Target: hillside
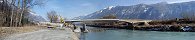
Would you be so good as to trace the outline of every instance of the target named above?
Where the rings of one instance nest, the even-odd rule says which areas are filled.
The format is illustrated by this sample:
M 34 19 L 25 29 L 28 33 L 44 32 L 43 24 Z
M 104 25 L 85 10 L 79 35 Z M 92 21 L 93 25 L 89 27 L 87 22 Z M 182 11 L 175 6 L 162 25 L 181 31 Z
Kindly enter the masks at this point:
M 161 2 L 161 3 L 146 5 L 148 4 L 141 4 L 129 6 L 111 6 L 107 8 L 105 8 L 101 10 L 95 12 L 91 14 L 84 16 L 77 17 L 77 18 L 88 19 L 94 19 L 101 18 L 103 16 L 109 15 L 113 14 L 111 15 L 115 15 L 118 17 L 116 18 L 123 19 L 163 19 L 178 18 L 182 18 L 182 13 L 187 13 L 185 12 L 192 14 L 194 13 L 195 9 L 195 1 L 193 1 L 189 2 L 177 3 L 169 4 L 165 2 Z

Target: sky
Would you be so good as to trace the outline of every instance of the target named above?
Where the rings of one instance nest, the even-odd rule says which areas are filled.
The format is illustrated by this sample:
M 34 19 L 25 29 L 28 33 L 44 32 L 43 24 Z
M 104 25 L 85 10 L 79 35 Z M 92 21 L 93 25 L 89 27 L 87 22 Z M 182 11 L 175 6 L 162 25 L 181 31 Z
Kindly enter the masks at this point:
M 57 12 L 57 14 L 65 18 L 71 19 L 72 18 L 85 15 L 90 14 L 99 10 L 106 8 L 110 6 L 129 6 L 139 4 L 153 4 L 161 2 L 166 2 L 171 4 L 172 3 L 177 3 L 184 2 L 195 1 L 195 0 L 49 0 L 45 1 L 43 6 L 35 6 L 32 8 L 32 12 L 33 10 L 36 14 L 41 16 L 47 19 L 47 12 L 51 11 L 53 10 Z

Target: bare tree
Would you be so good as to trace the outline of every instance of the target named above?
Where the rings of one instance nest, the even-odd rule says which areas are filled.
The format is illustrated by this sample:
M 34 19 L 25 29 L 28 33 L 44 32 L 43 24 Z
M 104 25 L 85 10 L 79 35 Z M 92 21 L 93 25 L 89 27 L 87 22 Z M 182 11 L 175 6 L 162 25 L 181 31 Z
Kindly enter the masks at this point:
M 195 12 L 191 11 L 187 11 L 189 12 L 183 12 L 181 13 L 181 17 L 185 19 L 195 20 Z
M 14 6 L 13 6 L 16 0 L 12 0 L 10 5 L 12 5 L 11 8 L 12 6 L 11 12 L 10 21 L 10 25 L 8 26 L 12 26 L 13 24 L 13 16 L 14 10 Z
M 49 11 L 51 12 L 47 12 L 47 16 L 51 23 L 52 22 L 57 22 L 59 17 L 58 16 L 56 11 Z
M 11 9 L 12 9 L 9 2 L 7 1 L 9 0 L 0 0 L 0 7 L 1 5 L 0 10 L 0 25 L 3 26 L 8 26 L 9 25 L 9 21 L 10 17 L 9 19 Z
M 45 0 L 0 0 L 0 25 L 3 26 L 1 25 L 12 26 L 19 26 L 24 25 L 20 23 L 22 23 L 22 19 L 24 19 L 24 16 L 27 16 L 23 14 L 27 14 L 29 10 L 30 9 L 34 7 L 35 6 L 39 6 L 44 5 L 44 1 L 47 1 Z
M 21 6 L 22 4 L 20 17 L 19 24 L 21 27 L 22 20 L 24 16 L 23 17 L 24 13 L 24 12 L 28 11 L 28 9 L 33 7 L 37 5 L 40 6 L 44 4 L 43 1 L 44 0 L 22 0 L 21 4 L 22 2 Z

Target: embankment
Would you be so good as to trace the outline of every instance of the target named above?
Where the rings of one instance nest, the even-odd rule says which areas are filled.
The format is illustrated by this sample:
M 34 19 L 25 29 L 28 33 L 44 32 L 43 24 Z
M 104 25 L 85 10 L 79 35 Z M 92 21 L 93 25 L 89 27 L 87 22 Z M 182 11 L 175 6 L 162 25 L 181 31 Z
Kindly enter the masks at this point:
M 37 26 L 26 26 L 22 27 L 0 27 L 0 39 L 4 39 L 4 38 L 12 35 L 15 34 L 25 33 L 30 32 L 36 31 L 42 29 L 43 29 L 43 27 Z

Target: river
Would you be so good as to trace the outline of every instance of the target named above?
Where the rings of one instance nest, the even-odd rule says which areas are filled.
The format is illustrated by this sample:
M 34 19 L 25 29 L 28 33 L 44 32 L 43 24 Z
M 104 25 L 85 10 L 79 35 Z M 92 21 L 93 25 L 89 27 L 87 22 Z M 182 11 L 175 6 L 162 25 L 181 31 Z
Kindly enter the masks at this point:
M 108 30 L 95 32 L 81 33 L 81 38 L 79 39 L 84 40 L 191 40 L 195 39 L 195 33 L 193 32 L 166 32 L 152 31 L 143 31 L 133 30 L 119 29 L 111 29 L 113 30 Z

